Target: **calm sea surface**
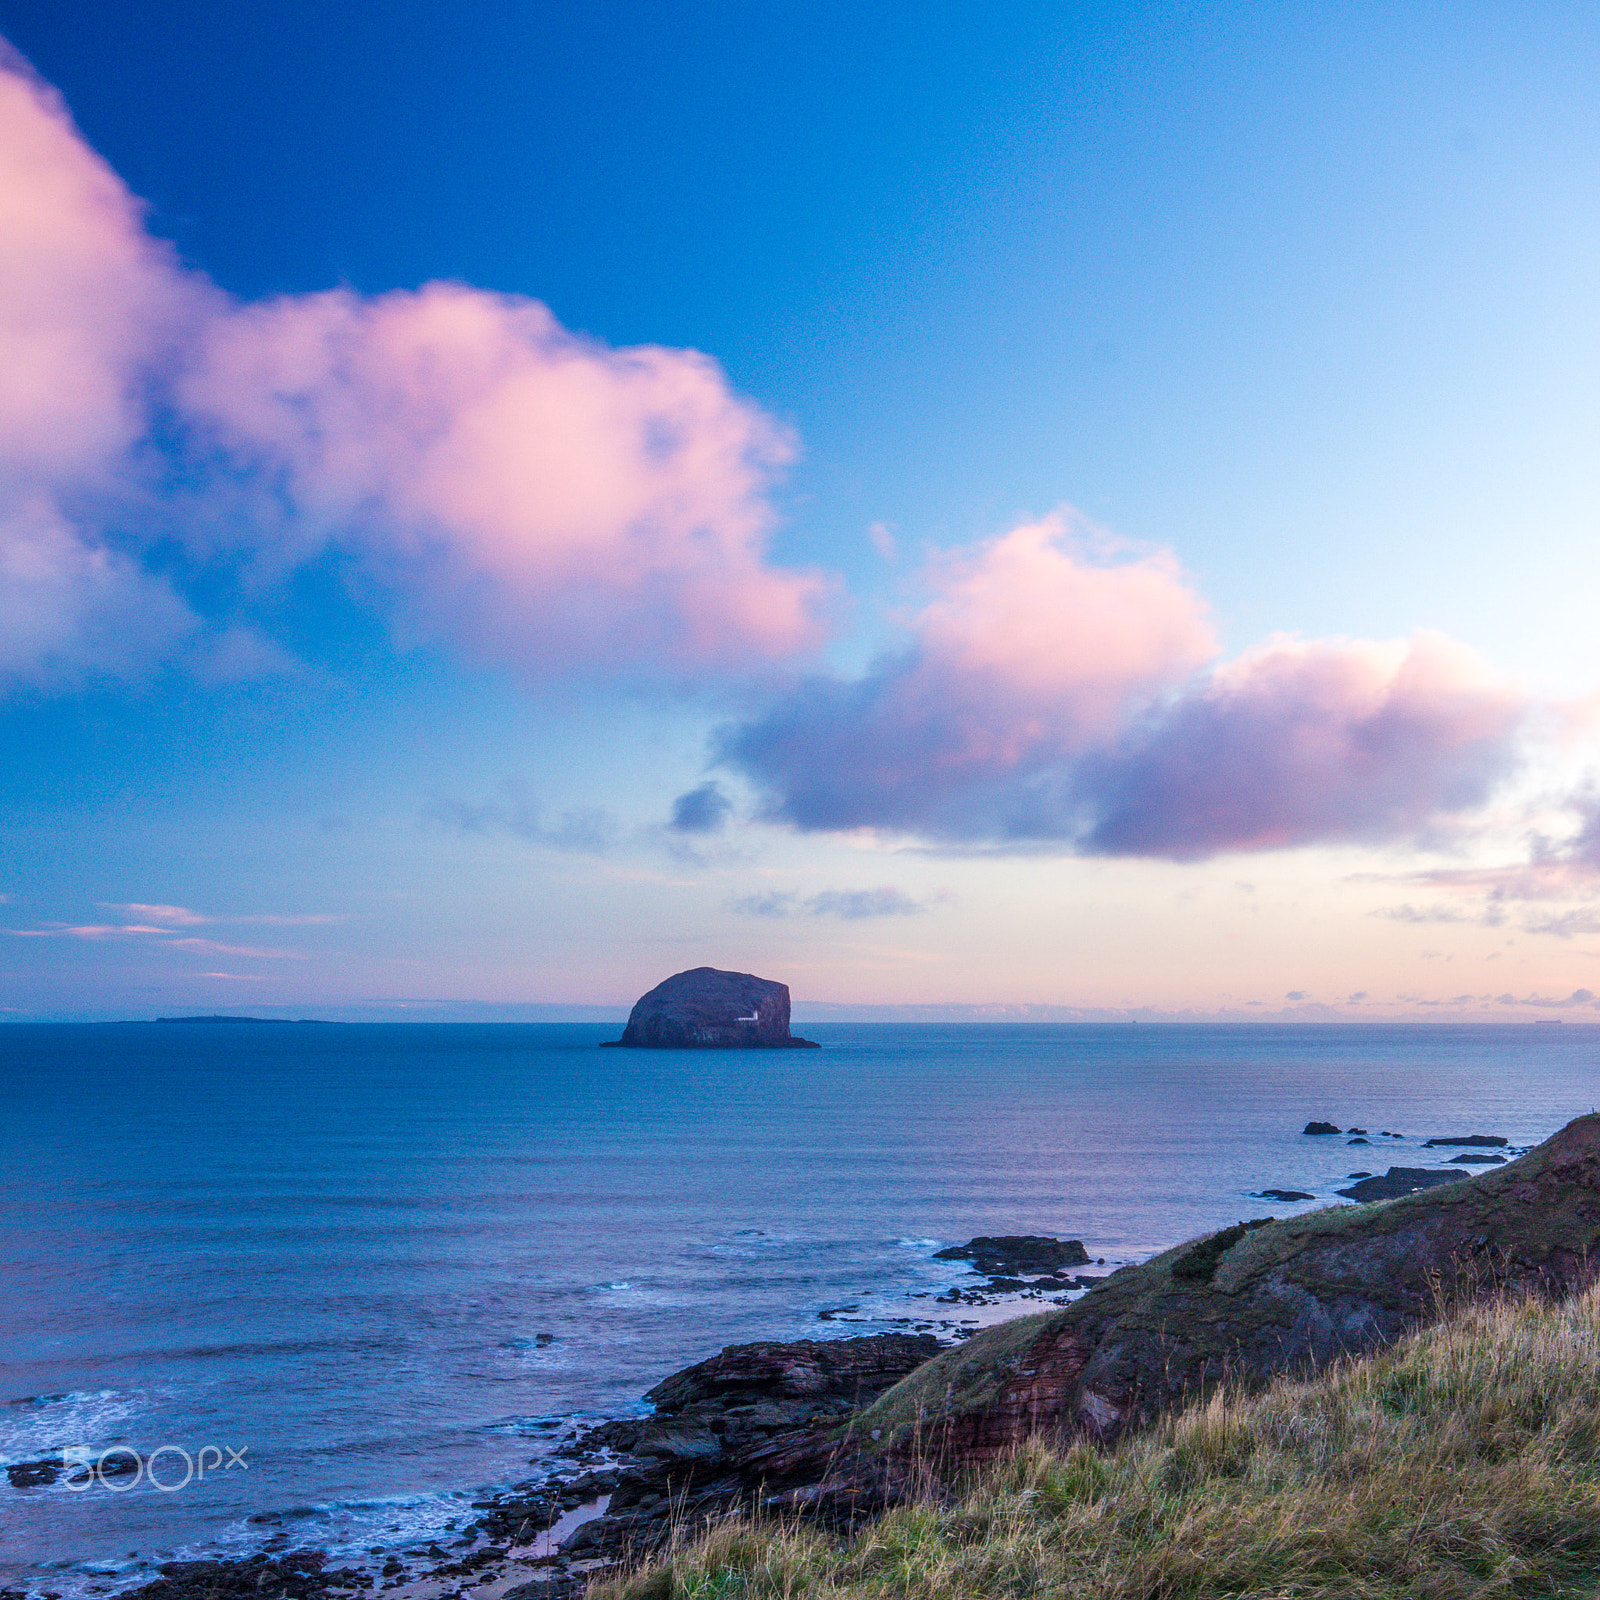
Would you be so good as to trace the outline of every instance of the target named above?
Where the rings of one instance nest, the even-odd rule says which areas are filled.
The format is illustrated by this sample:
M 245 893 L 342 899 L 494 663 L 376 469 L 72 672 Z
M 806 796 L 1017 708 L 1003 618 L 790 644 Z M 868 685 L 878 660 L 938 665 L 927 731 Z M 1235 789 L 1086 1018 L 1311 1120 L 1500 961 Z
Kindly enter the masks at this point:
M 849 1335 L 936 1310 L 927 1298 L 961 1277 L 932 1251 L 982 1231 L 1074 1235 L 1113 1265 L 1250 1215 L 1287 1209 L 1249 1197 L 1263 1186 L 1309 1189 L 1323 1205 L 1348 1172 L 1423 1162 L 1426 1136 L 1485 1131 L 1532 1144 L 1600 1101 L 1600 1029 L 1584 1027 L 1154 1027 L 813 1025 L 822 1051 L 653 1053 L 595 1049 L 614 1026 L 29 1026 L 0 1027 L 0 1462 L 26 1461 L 65 1447 L 158 1449 L 168 1483 L 207 1445 L 245 1461 L 173 1492 L 0 1488 L 0 1582 L 73 1592 L 95 1582 L 127 1583 L 174 1554 L 244 1551 L 275 1530 L 249 1517 L 280 1512 L 294 1543 L 353 1550 L 425 1539 L 470 1516 L 474 1492 L 520 1478 L 573 1417 L 626 1411 L 658 1378 L 735 1340 Z M 1407 1134 L 1368 1149 L 1299 1134 L 1310 1117 Z M 818 1321 L 821 1309 L 856 1305 L 855 1322 Z

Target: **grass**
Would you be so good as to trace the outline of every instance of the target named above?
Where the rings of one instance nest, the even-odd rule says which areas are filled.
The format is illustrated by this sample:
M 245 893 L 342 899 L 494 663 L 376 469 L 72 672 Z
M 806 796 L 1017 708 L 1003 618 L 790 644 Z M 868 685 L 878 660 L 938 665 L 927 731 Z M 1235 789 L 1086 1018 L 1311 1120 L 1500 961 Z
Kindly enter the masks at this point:
M 1341 1363 L 1311 1381 L 1281 1381 L 1250 1397 L 1225 1390 L 1105 1452 L 1082 1443 L 1054 1451 L 1035 1441 L 955 1493 L 899 1507 L 846 1537 L 795 1521 L 730 1520 L 680 1536 L 654 1563 L 590 1589 L 590 1600 L 787 1600 L 796 1595 L 858 1600 L 975 1600 L 989 1596 L 1161 1600 L 1178 1597 L 1311 1597 L 1326 1600 L 1375 1600 L 1379 1597 L 1600 1596 L 1600 1288 L 1559 1303 L 1498 1301 L 1472 1307 L 1375 1357 Z

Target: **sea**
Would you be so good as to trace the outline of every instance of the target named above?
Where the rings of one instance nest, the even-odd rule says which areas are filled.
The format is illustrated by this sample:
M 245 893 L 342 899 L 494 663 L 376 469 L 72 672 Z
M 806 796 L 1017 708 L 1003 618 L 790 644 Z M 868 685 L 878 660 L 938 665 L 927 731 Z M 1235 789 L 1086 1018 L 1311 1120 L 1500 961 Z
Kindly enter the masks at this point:
M 247 1553 L 271 1538 L 345 1555 L 423 1545 L 472 1520 L 472 1500 L 522 1478 L 584 1422 L 649 1410 L 643 1394 L 662 1377 L 735 1341 L 841 1337 L 934 1324 L 946 1337 L 1041 1304 L 1018 1299 L 983 1309 L 936 1299 L 969 1273 L 934 1252 L 979 1234 L 1038 1233 L 1081 1239 L 1102 1272 L 1241 1219 L 1327 1206 L 1350 1173 L 1446 1161 L 1426 1139 L 1484 1132 L 1531 1146 L 1600 1102 L 1600 1028 L 1581 1026 L 821 1025 L 804 1028 L 821 1050 L 665 1052 L 597 1049 L 615 1025 L 3 1025 L 0 1038 L 0 1465 L 74 1453 L 128 1469 L 72 1486 L 0 1487 L 0 1586 L 68 1596 L 128 1588 L 169 1560 Z M 1368 1145 L 1301 1133 L 1311 1118 L 1367 1129 Z M 1287 1205 L 1257 1197 L 1263 1188 L 1302 1189 L 1315 1198 Z

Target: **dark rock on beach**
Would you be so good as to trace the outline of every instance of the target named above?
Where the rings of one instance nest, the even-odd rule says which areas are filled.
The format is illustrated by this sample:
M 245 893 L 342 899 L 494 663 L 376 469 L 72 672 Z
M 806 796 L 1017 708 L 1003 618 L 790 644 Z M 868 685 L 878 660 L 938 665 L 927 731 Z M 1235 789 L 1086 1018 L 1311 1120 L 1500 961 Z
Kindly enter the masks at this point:
M 1335 1125 L 1322 1121 L 1310 1121 L 1303 1130 L 1303 1135 L 1319 1136 L 1338 1135 L 1342 1130 Z
M 816 1048 L 815 1043 L 790 1035 L 790 997 L 787 985 L 748 974 L 701 967 L 673 975 L 644 995 L 633 1008 L 622 1039 L 605 1043 L 620 1047 L 661 1048 Z
M 372 1575 L 352 1569 L 327 1569 L 325 1552 L 302 1550 L 270 1556 L 262 1554 L 235 1560 L 197 1560 L 166 1563 L 159 1568 L 160 1577 L 123 1594 L 120 1600 L 265 1600 L 321 1600 L 322 1596 L 372 1586 Z
M 1046 1236 L 979 1236 L 962 1245 L 934 1252 L 933 1260 L 971 1260 L 974 1271 L 992 1276 L 1017 1277 L 1056 1273 L 1060 1267 L 1088 1265 L 1092 1259 L 1079 1239 L 1063 1240 Z
M 1393 1199 L 1435 1186 L 1461 1180 L 1467 1175 L 1430 1169 L 1407 1168 L 1391 1166 L 1385 1175 L 1364 1178 L 1350 1187 L 1335 1191 L 1342 1197 L 1364 1202 Z
M 647 1548 L 666 1535 L 670 1519 L 692 1522 L 697 1516 L 751 1503 L 767 1479 L 768 1458 L 783 1442 L 812 1438 L 818 1428 L 844 1420 L 940 1352 L 934 1336 L 893 1334 L 838 1340 L 736 1345 L 663 1381 L 647 1394 L 657 1413 L 638 1425 L 606 1514 L 580 1527 L 562 1549 L 567 1554 L 611 1554 Z

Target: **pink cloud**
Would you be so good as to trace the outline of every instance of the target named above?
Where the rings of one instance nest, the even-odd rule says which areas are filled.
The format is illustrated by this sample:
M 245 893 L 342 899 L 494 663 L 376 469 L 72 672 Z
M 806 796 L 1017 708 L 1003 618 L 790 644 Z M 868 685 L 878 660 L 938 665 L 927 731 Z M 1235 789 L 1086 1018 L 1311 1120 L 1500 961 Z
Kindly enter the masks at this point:
M 184 907 L 162 904 L 134 903 L 99 903 L 106 909 L 112 909 L 143 920 L 145 923 L 164 924 L 169 927 L 205 925 L 214 919 Z
M 0 365 L 0 679 L 40 684 L 142 672 L 183 642 L 197 620 L 170 587 L 98 535 L 92 506 L 127 486 L 129 454 L 147 428 L 146 373 L 157 367 L 194 301 L 169 249 L 145 235 L 139 209 L 112 171 L 78 137 L 58 97 L 0 40 L 0 346 L 5 353 Z
M 1575 819 L 1574 831 L 1554 839 L 1538 833 L 1530 835 L 1528 859 L 1508 864 L 1459 868 L 1437 868 L 1369 881 L 1399 881 L 1481 900 L 1475 919 L 1487 926 L 1502 926 L 1507 919 L 1508 907 L 1520 907 L 1520 925 L 1525 932 L 1564 938 L 1600 933 L 1600 797 L 1590 788 L 1571 796 L 1565 808 Z M 1428 914 L 1428 920 L 1468 920 L 1464 914 L 1445 905 Z M 1409 906 L 1379 913 L 1413 921 Z M 1565 903 L 1566 909 L 1532 910 L 1533 905 L 1550 906 Z
M 1469 650 L 1437 634 L 1420 634 L 1408 642 L 1272 640 L 1229 663 L 1200 671 L 1214 651 L 1204 606 L 1166 556 L 1096 564 L 1071 548 L 1062 521 L 1029 525 L 936 568 L 939 596 L 913 621 L 911 645 L 858 680 L 818 679 L 801 685 L 762 716 L 721 732 L 720 754 L 765 790 L 769 815 L 807 829 L 887 828 L 954 843 L 1057 842 L 1087 853 L 1195 859 L 1227 851 L 1422 837 L 1440 818 L 1476 807 L 1511 768 L 1529 704 L 1520 691 L 1496 680 Z
M 145 429 L 145 401 L 141 379 L 189 315 L 194 293 L 169 248 L 146 235 L 140 208 L 112 170 L 81 140 L 58 96 L 0 40 L 0 333 L 7 356 L 0 368 L 0 464 L 37 482 L 78 482 L 110 474 Z
M 610 664 L 628 660 L 712 668 L 792 654 L 819 642 L 820 578 L 767 567 L 762 551 L 770 516 L 764 490 L 792 449 L 786 433 L 730 391 L 718 367 L 698 353 L 649 347 L 616 351 L 565 332 L 542 304 L 444 283 L 366 301 L 344 290 L 243 308 L 214 320 L 179 388 L 181 404 L 236 460 L 286 489 L 303 534 L 354 548 L 398 595 L 412 622 L 517 665 Z
M 821 639 L 822 578 L 768 564 L 769 485 L 793 452 L 788 432 L 732 392 L 718 366 L 697 352 L 650 347 L 616 350 L 566 332 L 540 303 L 444 283 L 367 300 L 343 290 L 241 306 L 147 235 L 140 206 L 77 133 L 58 97 L 3 45 L 0 50 L 0 519 L 0 678 L 57 682 L 92 673 L 136 672 L 181 651 L 210 676 L 283 671 L 293 663 L 234 619 L 216 619 L 218 638 L 205 642 L 198 618 L 118 527 L 170 525 L 228 530 L 191 543 L 193 562 L 245 560 L 258 574 L 280 574 L 331 545 L 344 550 L 400 627 L 533 672 L 737 671 L 812 648 Z M 155 417 L 184 442 L 183 479 L 210 485 L 169 506 L 157 494 Z
M 1123 739 L 1090 769 L 1099 813 L 1084 842 L 1094 852 L 1196 858 L 1227 850 L 1280 848 L 1316 843 L 1419 838 L 1440 817 L 1472 809 L 1509 772 L 1530 704 L 1520 691 L 1495 679 L 1469 649 L 1438 634 L 1420 633 L 1407 642 L 1273 640 L 1228 664 Z
M 941 558 L 930 574 L 938 594 L 913 622 L 911 648 L 885 659 L 860 680 L 813 679 L 752 724 L 723 731 L 722 754 L 770 788 L 776 814 L 807 828 L 896 827 L 962 835 L 1002 825 L 992 806 L 1003 810 L 1038 773 L 1103 742 L 1149 699 L 1208 660 L 1216 649 L 1203 604 L 1165 554 L 1101 565 L 1084 558 L 1061 517 L 1025 525 L 968 553 Z
M 266 959 L 307 960 L 308 956 L 300 952 L 271 948 L 236 946 L 195 937 L 166 940 L 162 948 L 180 949 L 185 951 Z
M 67 938 L 95 942 L 133 938 L 154 939 L 156 948 L 264 959 L 306 960 L 307 954 L 291 950 L 227 944 L 194 935 L 186 930 L 217 923 L 286 926 L 317 926 L 333 924 L 345 919 L 337 914 L 317 913 L 298 915 L 261 914 L 230 917 L 211 917 L 180 906 L 140 903 L 101 903 L 104 907 L 140 919 L 112 924 L 73 925 L 54 921 L 37 928 L 0 930 L 19 938 Z

